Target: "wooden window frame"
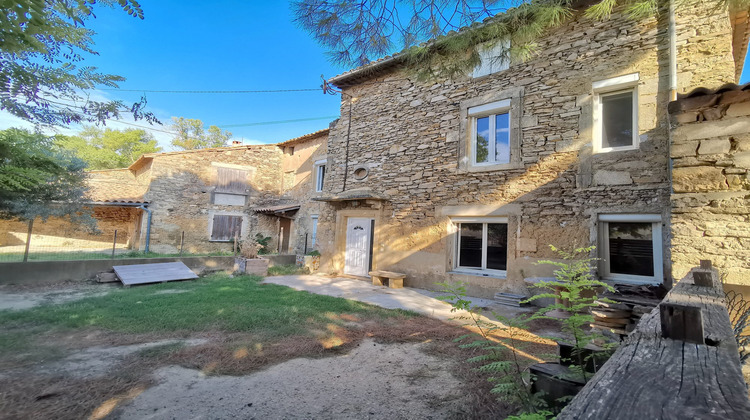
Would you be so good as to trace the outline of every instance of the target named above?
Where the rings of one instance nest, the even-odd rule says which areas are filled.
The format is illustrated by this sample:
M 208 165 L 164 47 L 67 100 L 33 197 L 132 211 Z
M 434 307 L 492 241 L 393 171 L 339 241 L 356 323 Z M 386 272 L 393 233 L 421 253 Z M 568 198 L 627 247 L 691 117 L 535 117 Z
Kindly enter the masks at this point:
M 239 223 L 238 236 L 242 238 L 242 230 L 245 223 L 245 219 L 244 215 L 240 214 L 230 214 L 216 213 L 210 215 L 211 219 L 209 234 L 209 242 L 232 242 L 235 236 L 230 233 L 228 238 L 224 239 L 215 239 L 215 235 L 216 229 L 217 217 L 228 217 L 239 218 Z

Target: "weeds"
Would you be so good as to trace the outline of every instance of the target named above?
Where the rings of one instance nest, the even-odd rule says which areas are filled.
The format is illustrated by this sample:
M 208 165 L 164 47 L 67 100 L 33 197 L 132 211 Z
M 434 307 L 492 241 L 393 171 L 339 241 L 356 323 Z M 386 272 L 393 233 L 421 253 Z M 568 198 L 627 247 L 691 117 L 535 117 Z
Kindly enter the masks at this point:
M 593 262 L 599 260 L 589 256 L 596 247 L 577 248 L 571 252 L 567 252 L 550 245 L 551 249 L 561 257 L 562 261 L 541 260 L 537 263 L 559 267 L 554 272 L 555 280 L 538 282 L 536 286 L 550 290 L 549 292 L 536 295 L 526 300 L 528 302 L 543 298 L 554 298 L 556 302 L 539 310 L 532 318 L 556 319 L 545 315 L 554 310 L 564 311 L 568 316 L 560 320 L 562 331 L 572 338 L 573 349 L 572 354 L 574 358 L 572 362 L 571 371 L 586 383 L 590 378 L 586 368 L 591 355 L 585 357 L 585 347 L 595 341 L 603 343 L 604 339 L 603 335 L 586 327 L 595 321 L 589 310 L 596 305 L 597 295 L 597 289 L 603 289 L 614 292 L 614 288 L 607 284 L 593 277 Z
M 465 311 L 469 314 L 458 319 L 468 319 L 470 325 L 475 326 L 479 333 L 471 333 L 458 337 L 455 341 L 460 342 L 474 337 L 472 342 L 460 344 L 460 348 L 481 350 L 482 354 L 470 358 L 466 361 L 473 363 L 482 363 L 478 370 L 490 375 L 489 380 L 494 384 L 490 392 L 497 395 L 504 402 L 521 407 L 523 413 L 538 413 L 544 405 L 540 397 L 532 393 L 529 388 L 532 378 L 529 372 L 521 361 L 519 351 L 523 346 L 523 341 L 519 339 L 519 333 L 526 330 L 530 319 L 523 317 L 509 318 L 491 312 L 500 324 L 483 320 L 480 309 L 471 306 L 471 302 L 465 299 L 466 291 L 464 284 L 437 283 L 446 295 L 438 298 L 450 302 L 452 306 L 451 312 Z M 493 332 L 503 332 L 502 338 L 493 338 Z

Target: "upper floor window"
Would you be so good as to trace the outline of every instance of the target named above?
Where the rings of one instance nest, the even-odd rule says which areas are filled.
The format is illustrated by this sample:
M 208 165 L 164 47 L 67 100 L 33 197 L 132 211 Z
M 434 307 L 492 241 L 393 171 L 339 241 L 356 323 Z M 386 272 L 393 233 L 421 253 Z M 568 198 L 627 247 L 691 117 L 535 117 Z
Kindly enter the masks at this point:
M 315 186 L 315 192 L 322 192 L 324 187 L 324 183 L 326 170 L 326 160 L 315 161 L 314 170 L 315 180 L 314 178 Z
M 620 214 L 599 215 L 600 226 L 599 245 L 600 255 L 602 259 L 603 277 L 610 280 L 640 283 L 662 283 L 663 277 L 661 217 L 657 215 L 636 214 L 634 215 Z
M 636 73 L 606 80 L 594 82 L 594 151 L 598 153 L 625 150 L 634 150 L 639 148 L 638 109 L 638 102 L 637 85 L 640 76 Z
M 248 185 L 247 186 L 248 171 L 236 168 L 222 167 L 217 167 L 216 172 L 215 187 L 213 195 L 213 200 L 214 204 L 227 205 L 235 205 L 240 206 L 245 204 Z
M 508 51 L 510 44 L 507 40 L 505 41 L 501 40 L 492 44 L 479 45 L 477 49 L 481 62 L 474 68 L 472 75 L 475 78 L 484 76 L 498 72 L 509 68 Z
M 479 165 L 509 164 L 511 160 L 511 153 L 510 138 L 511 134 L 510 117 L 510 100 L 506 99 L 480 106 L 469 108 L 467 113 L 471 119 L 472 129 L 472 164 Z

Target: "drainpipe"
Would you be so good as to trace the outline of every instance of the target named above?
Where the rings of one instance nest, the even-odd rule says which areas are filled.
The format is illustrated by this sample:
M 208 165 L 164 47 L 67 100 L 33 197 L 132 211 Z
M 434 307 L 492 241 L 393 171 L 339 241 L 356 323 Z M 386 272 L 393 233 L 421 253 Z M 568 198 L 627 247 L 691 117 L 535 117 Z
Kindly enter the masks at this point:
M 670 101 L 676 100 L 677 90 L 677 59 L 676 36 L 675 5 L 675 0 L 669 0 L 669 16 L 668 31 L 669 53 L 669 74 L 670 80 L 669 84 L 670 94 Z
M 145 249 L 145 253 L 149 253 L 150 239 L 150 232 L 152 216 L 152 210 L 151 210 L 147 207 L 147 203 L 137 207 L 147 212 L 147 217 L 146 236 Z

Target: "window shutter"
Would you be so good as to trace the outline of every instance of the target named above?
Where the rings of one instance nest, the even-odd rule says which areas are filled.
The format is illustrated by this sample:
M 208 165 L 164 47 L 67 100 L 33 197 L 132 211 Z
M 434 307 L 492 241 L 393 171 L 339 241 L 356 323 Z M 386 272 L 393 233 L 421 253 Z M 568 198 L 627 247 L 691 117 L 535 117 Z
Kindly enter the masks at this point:
M 238 237 L 241 234 L 242 216 L 214 215 L 213 220 L 213 225 L 212 229 L 211 240 L 216 241 L 230 241 L 234 239 L 235 233 Z
M 247 186 L 246 180 L 247 178 L 247 171 L 238 169 L 226 168 L 217 168 L 217 180 L 215 192 L 222 193 L 246 195 Z

